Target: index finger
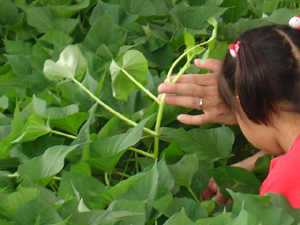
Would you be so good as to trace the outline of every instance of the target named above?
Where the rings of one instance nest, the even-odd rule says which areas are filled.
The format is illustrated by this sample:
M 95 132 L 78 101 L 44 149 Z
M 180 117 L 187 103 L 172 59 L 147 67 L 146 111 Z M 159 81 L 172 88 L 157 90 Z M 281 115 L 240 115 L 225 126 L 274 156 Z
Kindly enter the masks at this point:
M 209 73 L 205 74 L 189 74 L 181 75 L 179 79 L 178 79 L 176 83 L 188 83 L 195 84 L 203 86 L 212 86 L 217 84 L 218 82 L 218 74 L 216 73 Z M 172 81 L 172 76 L 171 79 Z
M 201 63 L 200 59 L 196 59 L 194 60 L 194 64 L 198 67 L 202 69 L 214 72 L 219 72 L 220 68 L 221 68 L 222 62 L 218 60 L 214 59 L 210 59 L 212 58 L 208 59 L 202 64 Z

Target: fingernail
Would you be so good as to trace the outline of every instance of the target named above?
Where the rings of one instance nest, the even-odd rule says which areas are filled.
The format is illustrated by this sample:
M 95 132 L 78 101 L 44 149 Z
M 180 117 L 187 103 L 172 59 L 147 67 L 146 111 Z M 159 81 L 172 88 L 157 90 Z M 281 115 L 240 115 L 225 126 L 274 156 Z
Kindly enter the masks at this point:
M 170 88 L 168 87 L 169 86 L 164 83 L 160 84 L 158 87 L 158 91 L 161 93 L 168 93 L 168 92 Z
M 185 122 L 185 120 L 183 116 L 181 115 L 180 114 L 177 118 L 177 120 L 179 120 L 181 122 Z

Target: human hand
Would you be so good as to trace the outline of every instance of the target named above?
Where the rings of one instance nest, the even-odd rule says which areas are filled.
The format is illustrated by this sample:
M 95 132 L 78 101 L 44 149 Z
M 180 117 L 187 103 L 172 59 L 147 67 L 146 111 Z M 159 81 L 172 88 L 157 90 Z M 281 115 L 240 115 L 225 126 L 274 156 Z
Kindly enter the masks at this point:
M 182 106 L 182 107 L 199 109 L 200 98 L 202 98 L 202 109 L 205 114 L 197 115 L 190 115 L 182 114 L 177 117 L 178 120 L 183 123 L 193 125 L 202 125 L 208 123 L 218 123 L 230 125 L 237 124 L 235 113 L 223 101 L 220 97 L 218 90 L 218 72 L 221 66 L 221 61 L 213 59 L 208 59 L 205 63 L 201 64 L 200 60 L 196 59 L 194 62 L 196 66 L 203 69 L 212 71 L 212 73 L 202 74 L 190 74 L 182 75 L 175 84 L 164 82 L 158 86 L 158 92 L 167 94 L 165 101 L 166 104 Z M 160 94 L 159 99 L 162 98 Z
M 201 196 L 201 201 L 207 200 L 208 199 L 212 199 L 212 198 L 216 199 L 216 203 L 221 204 L 232 204 L 233 202 L 232 200 L 228 200 L 220 191 L 220 189 L 217 184 L 215 180 L 212 178 L 211 178 L 206 189 L 203 192 Z M 255 164 L 258 158 L 262 157 L 266 154 L 268 154 L 264 151 L 260 151 L 258 152 L 252 156 L 249 157 L 240 162 L 236 163 L 230 166 L 236 167 L 240 167 L 245 169 L 249 171 L 251 171 L 255 169 Z
M 201 196 L 201 201 L 203 201 L 209 199 L 216 199 L 215 203 L 216 202 L 218 204 L 232 204 L 233 202 L 232 200 L 228 200 L 220 191 L 220 189 L 217 184 L 213 178 L 211 178 L 207 187 L 203 192 Z

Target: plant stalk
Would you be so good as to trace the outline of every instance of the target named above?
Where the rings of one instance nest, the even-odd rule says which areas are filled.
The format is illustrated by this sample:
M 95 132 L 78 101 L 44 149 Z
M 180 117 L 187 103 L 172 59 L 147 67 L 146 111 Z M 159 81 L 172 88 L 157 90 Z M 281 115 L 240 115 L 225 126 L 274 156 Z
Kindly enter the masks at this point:
M 74 139 L 74 141 L 77 137 L 73 135 L 65 134 L 65 133 L 53 130 L 50 130 L 50 134 L 51 133 L 62 136 L 72 139 Z
M 130 175 L 120 172 L 116 171 L 113 172 L 113 173 L 118 175 L 122 177 L 129 178 L 130 178 Z
M 130 147 L 127 149 L 137 153 L 150 158 L 155 159 L 156 159 L 154 155 L 154 154 L 149 153 L 142 150 L 137 149 L 132 147 Z
M 187 187 L 187 189 L 197 203 L 200 203 L 200 201 L 197 197 L 193 191 L 190 187 Z
M 106 104 L 99 99 L 92 93 L 83 85 L 78 81 L 74 78 L 72 78 L 70 79 L 74 82 L 81 88 L 93 99 L 100 105 L 118 117 L 128 123 L 133 126 L 137 126 L 137 123 L 127 118 L 118 112 L 116 111 Z M 149 129 L 144 127 L 143 130 L 148 133 L 152 135 L 156 136 L 159 134 Z
M 159 134 L 159 130 L 161 125 L 162 117 L 165 104 L 165 102 L 166 94 L 164 93 L 161 98 L 161 100 L 159 104 L 159 108 L 158 110 L 156 123 L 154 131 Z M 178 79 L 186 70 L 190 65 L 191 61 L 193 57 L 190 57 L 190 58 L 180 70 L 176 76 L 172 81 L 172 83 L 175 83 Z M 156 160 L 158 158 L 159 144 L 159 136 L 155 136 L 154 139 L 154 151 L 153 153 Z M 180 62 L 176 60 L 172 66 L 176 63 Z M 170 69 L 169 72 L 171 69 L 170 67 Z
M 139 82 L 133 77 L 125 70 L 122 68 L 119 69 L 135 84 L 142 90 L 150 97 L 156 102 L 159 104 L 159 102 L 158 98 L 154 95 Z
M 105 180 L 105 184 L 108 186 L 110 186 L 109 178 L 108 177 L 108 173 L 105 173 L 104 176 Z

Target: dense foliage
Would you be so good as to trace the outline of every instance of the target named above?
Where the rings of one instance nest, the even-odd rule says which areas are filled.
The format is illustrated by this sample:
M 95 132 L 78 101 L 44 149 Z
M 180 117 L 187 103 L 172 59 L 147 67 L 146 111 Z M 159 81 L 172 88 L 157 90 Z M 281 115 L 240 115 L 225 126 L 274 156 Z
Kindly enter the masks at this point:
M 255 171 L 251 173 L 243 169 L 226 166 L 248 157 L 256 151 L 245 139 L 237 126 L 229 127 L 216 124 L 201 126 L 187 126 L 175 121 L 179 113 L 196 114 L 200 111 L 165 105 L 163 101 L 157 101 L 157 85 L 171 75 L 186 73 L 205 73 L 191 64 L 193 57 L 222 59 L 228 47 L 237 35 L 247 29 L 271 23 L 287 24 L 290 17 L 300 13 L 300 3 L 288 0 L 108 0 L 38 0 L 0 0 L 0 172 L 0 224 L 36 225 L 41 224 L 73 225 L 86 224 L 101 225 L 124 224 L 163 224 L 167 225 L 180 224 L 261 224 L 284 225 L 300 223 L 300 210 L 292 208 L 282 195 L 258 196 L 259 187 L 268 170 L 270 157 L 259 158 Z M 206 187 L 211 176 L 215 178 L 223 193 L 234 201 L 233 205 L 217 205 L 213 199 L 200 202 L 200 195 Z

